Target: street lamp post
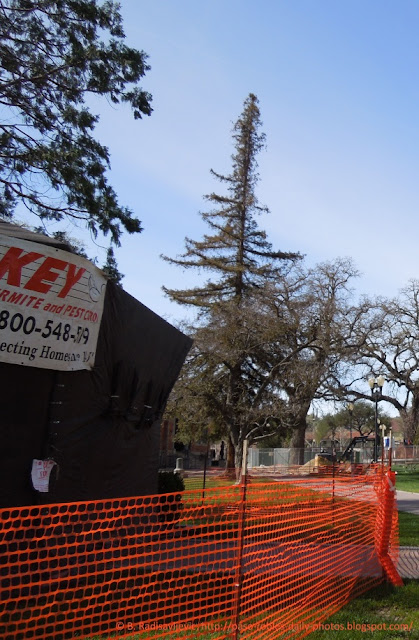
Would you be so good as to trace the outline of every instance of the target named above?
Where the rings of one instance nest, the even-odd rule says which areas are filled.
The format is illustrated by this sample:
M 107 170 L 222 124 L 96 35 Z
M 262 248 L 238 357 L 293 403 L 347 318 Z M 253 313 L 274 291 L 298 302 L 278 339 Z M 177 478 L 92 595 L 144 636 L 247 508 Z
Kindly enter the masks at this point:
M 350 444 L 351 448 L 350 455 L 350 461 L 352 467 L 353 461 L 353 457 L 352 436 L 352 424 L 353 418 L 354 404 L 350 402 L 347 406 L 349 412 L 350 420 L 350 425 L 349 423 L 350 431 Z
M 378 460 L 378 403 L 382 396 L 382 389 L 385 381 L 384 377 L 380 375 L 377 379 L 371 377 L 368 381 L 371 391 L 372 398 L 375 404 L 375 433 L 374 450 L 374 454 L 373 461 L 376 463 Z

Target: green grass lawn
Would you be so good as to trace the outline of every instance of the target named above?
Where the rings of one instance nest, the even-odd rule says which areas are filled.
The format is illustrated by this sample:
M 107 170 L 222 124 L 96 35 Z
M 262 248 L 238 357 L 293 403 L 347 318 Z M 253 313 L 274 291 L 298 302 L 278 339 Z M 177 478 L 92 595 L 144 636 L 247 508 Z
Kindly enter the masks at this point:
M 418 465 L 408 467 L 403 465 L 396 465 L 393 469 L 397 472 L 396 479 L 396 489 L 403 490 L 401 491 L 418 492 L 419 494 L 419 472 Z
M 402 546 L 419 546 L 419 516 L 405 512 L 399 512 L 399 544 Z
M 206 478 L 205 489 L 235 485 L 236 481 L 235 479 L 230 479 L 219 477 L 212 477 L 210 476 Z M 185 477 L 184 480 L 185 490 L 201 490 L 203 487 L 203 477 L 199 476 L 193 476 L 189 477 Z
M 419 580 L 405 580 L 405 586 L 396 588 L 386 584 L 380 586 L 354 600 L 323 623 L 319 630 L 309 635 L 310 640 L 329 640 L 336 632 L 336 637 L 340 640 L 419 640 Z
M 354 600 L 328 619 L 319 624 L 319 630 L 315 631 L 307 637 L 311 640 L 328 640 L 332 637 L 343 640 L 419 640 L 419 580 L 405 580 L 405 586 L 396 588 L 385 583 Z M 216 640 L 224 636 L 223 632 L 207 633 L 200 631 L 188 633 L 189 640 Z M 129 640 L 147 640 L 161 634 L 157 632 L 150 632 L 131 635 Z M 184 633 L 172 631 L 163 636 L 167 639 L 175 640 L 180 637 L 185 637 Z M 90 640 L 101 640 L 95 637 Z

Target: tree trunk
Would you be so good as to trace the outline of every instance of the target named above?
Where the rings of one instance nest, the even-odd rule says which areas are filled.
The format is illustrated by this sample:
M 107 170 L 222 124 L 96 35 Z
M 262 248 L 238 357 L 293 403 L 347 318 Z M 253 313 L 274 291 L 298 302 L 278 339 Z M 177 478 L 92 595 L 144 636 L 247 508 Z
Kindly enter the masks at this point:
M 230 435 L 229 435 L 226 460 L 225 477 L 236 477 L 235 456 L 235 448 L 234 444 Z
M 241 475 L 242 464 L 243 446 L 243 441 L 241 440 L 240 439 L 236 446 L 235 451 L 235 463 L 236 479 L 239 480 Z
M 300 419 L 298 424 L 293 433 L 291 441 L 291 446 L 292 448 L 291 453 L 290 464 L 297 465 L 304 465 L 304 456 L 305 434 L 307 426 L 305 416 Z

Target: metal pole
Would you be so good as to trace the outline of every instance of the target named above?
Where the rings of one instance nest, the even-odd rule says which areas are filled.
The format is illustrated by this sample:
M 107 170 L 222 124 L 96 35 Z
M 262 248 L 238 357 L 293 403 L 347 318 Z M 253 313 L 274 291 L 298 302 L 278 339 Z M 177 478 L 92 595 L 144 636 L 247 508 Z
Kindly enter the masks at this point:
M 246 438 L 243 443 L 242 462 L 240 489 L 239 521 L 238 540 L 238 553 L 235 584 L 237 590 L 236 595 L 235 617 L 234 636 L 234 640 L 238 640 L 240 633 L 239 629 L 241 604 L 242 583 L 243 573 L 243 559 L 244 537 L 245 514 L 246 502 L 247 476 L 248 441 Z
M 374 462 L 378 462 L 378 402 L 377 393 L 375 390 L 374 394 L 375 406 L 375 430 L 374 449 Z
M 205 494 L 206 480 L 207 466 L 207 462 L 209 454 L 209 448 L 210 444 L 208 434 L 207 432 L 207 444 L 206 453 L 204 461 L 204 473 L 203 477 L 202 498 L 202 503 L 204 502 Z
M 351 445 L 350 454 L 350 458 L 351 472 L 352 474 L 353 466 L 353 451 L 352 440 L 353 436 L 352 432 L 353 420 L 353 416 L 354 406 L 351 402 L 348 406 L 349 406 L 350 422 L 350 447 Z
M 392 460 L 392 429 L 390 425 L 389 434 L 389 444 L 388 459 L 389 469 L 391 472 Z
M 374 458 L 373 462 L 376 463 L 378 462 L 378 424 L 379 426 L 378 417 L 378 402 L 382 397 L 382 390 L 385 380 L 381 374 L 377 379 L 371 377 L 368 382 L 371 390 L 372 398 L 375 403 L 375 431 L 374 454 Z

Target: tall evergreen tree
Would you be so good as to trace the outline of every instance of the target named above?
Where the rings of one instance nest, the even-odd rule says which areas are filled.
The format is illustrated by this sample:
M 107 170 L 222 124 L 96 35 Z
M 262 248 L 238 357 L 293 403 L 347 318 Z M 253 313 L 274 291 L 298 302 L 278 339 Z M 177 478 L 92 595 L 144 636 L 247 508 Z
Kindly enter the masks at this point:
M 232 156 L 232 171 L 228 176 L 211 171 L 212 175 L 227 187 L 227 195 L 211 194 L 205 197 L 215 208 L 201 214 L 211 230 L 200 242 L 186 237 L 186 252 L 178 258 L 162 257 L 172 264 L 207 271 L 212 275 L 203 286 L 181 290 L 163 288 L 168 296 L 176 302 L 198 308 L 201 320 L 207 322 L 195 331 L 196 344 L 186 366 L 190 366 L 192 378 L 196 377 L 195 367 L 198 362 L 203 402 L 208 404 L 197 415 L 205 416 L 207 420 L 215 419 L 219 427 L 224 427 L 230 438 L 230 453 L 234 450 L 236 468 L 240 466 L 243 440 L 256 423 L 265 424 L 271 411 L 265 412 L 258 399 L 257 415 L 250 410 L 255 390 L 249 382 L 249 374 L 255 354 L 254 340 L 247 340 L 248 330 L 247 323 L 249 311 L 255 305 L 254 296 L 278 280 L 283 273 L 285 266 L 300 258 L 299 254 L 273 250 L 264 231 L 257 228 L 256 215 L 269 210 L 260 205 L 255 192 L 259 177 L 257 171 L 257 155 L 265 147 L 265 135 L 260 131 L 261 122 L 257 96 L 250 93 L 244 103 L 243 111 L 233 128 L 234 152 Z M 222 343 L 229 352 L 224 359 L 214 356 Z M 184 378 L 188 382 L 191 378 L 186 371 Z
M 232 156 L 232 172 L 228 175 L 223 175 L 211 170 L 212 175 L 227 187 L 227 195 L 209 194 L 204 198 L 216 208 L 200 214 L 212 231 L 200 241 L 185 238 L 186 252 L 178 258 L 162 257 L 169 262 L 187 268 L 195 268 L 209 271 L 213 277 L 206 282 L 204 286 L 185 290 L 164 289 L 171 299 L 181 304 L 192 305 L 205 310 L 210 309 L 215 303 L 233 299 L 238 303 L 250 291 L 278 278 L 285 262 L 298 259 L 300 254 L 274 251 L 267 239 L 265 231 L 259 229 L 255 218 L 257 214 L 269 212 L 266 206 L 260 206 L 254 189 L 259 181 L 257 155 L 265 147 L 265 134 L 260 131 L 261 125 L 259 102 L 255 94 L 249 94 L 244 103 L 244 109 L 233 128 L 233 138 L 235 145 L 235 151 Z

